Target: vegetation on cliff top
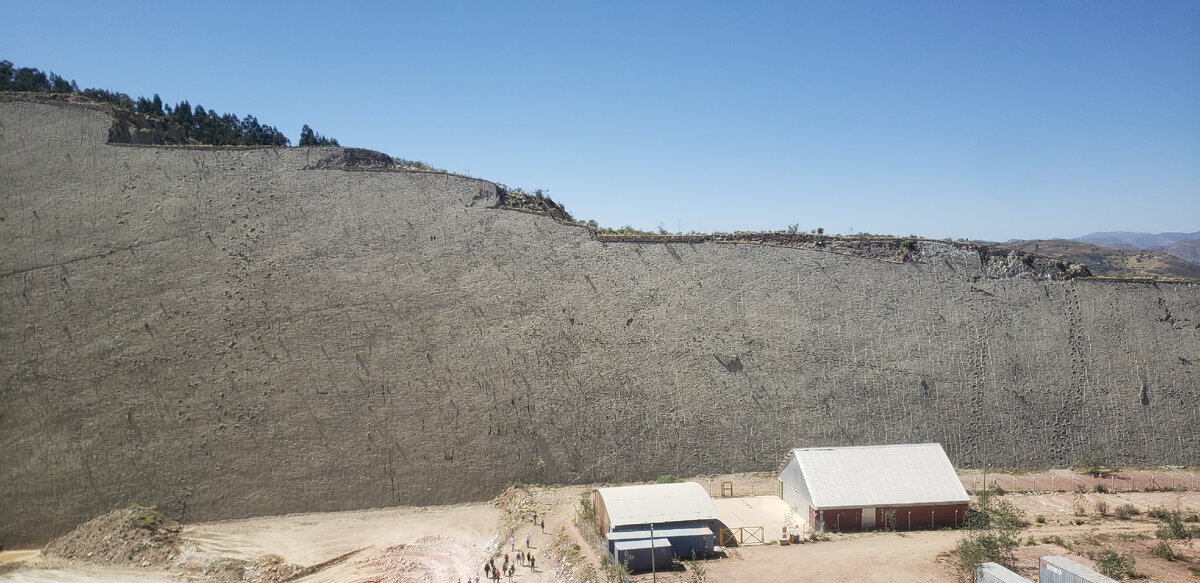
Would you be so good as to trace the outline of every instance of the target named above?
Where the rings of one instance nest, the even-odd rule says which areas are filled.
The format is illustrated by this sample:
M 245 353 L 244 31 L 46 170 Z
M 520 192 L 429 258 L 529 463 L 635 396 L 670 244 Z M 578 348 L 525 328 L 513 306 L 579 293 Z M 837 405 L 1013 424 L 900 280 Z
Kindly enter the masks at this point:
M 276 128 L 260 123 L 254 115 L 221 114 L 184 100 L 173 106 L 164 103 L 158 94 L 149 99 L 96 88 L 80 89 L 75 81 L 28 67 L 18 67 L 3 59 L 0 63 L 0 91 L 38 93 L 78 98 L 111 106 L 118 118 L 110 137 L 111 141 L 159 144 L 197 144 L 219 146 L 289 146 L 291 141 Z M 586 227 L 598 238 L 652 242 L 697 242 L 703 240 L 742 242 L 828 249 L 831 242 L 849 243 L 900 241 L 888 260 L 909 262 L 918 251 L 916 235 L 900 239 L 887 235 L 857 234 L 852 236 L 826 235 L 821 227 L 807 233 L 800 231 L 798 223 L 789 225 L 786 230 L 749 233 L 670 233 L 661 224 L 656 232 L 641 230 L 628 225 L 619 228 L 603 227 L 593 220 L 577 222 L 563 205 L 556 202 L 542 188 L 530 192 L 498 183 L 502 207 L 549 216 L 557 220 Z M 1200 268 L 1179 270 L 1174 263 L 1189 265 L 1184 261 L 1169 262 L 1153 256 L 1146 270 L 1139 269 L 1144 253 L 1103 249 L 1108 255 L 1072 250 L 1041 249 L 1037 242 L 1011 244 L 1028 267 L 1034 267 L 1034 254 L 1049 256 L 1069 278 L 1096 275 L 1123 277 L 1168 277 L 1200 279 Z M 343 153 L 335 167 L 352 170 L 438 170 L 422 162 L 393 158 L 381 153 L 352 148 Z M 299 146 L 340 146 L 336 139 L 321 135 L 306 124 L 301 129 Z M 1009 250 L 995 247 L 980 252 L 990 256 Z M 1102 249 L 1090 245 L 1076 244 L 1087 248 Z M 1121 254 L 1118 262 L 1109 256 Z
M 135 99 L 124 93 L 94 88 L 80 89 L 75 81 L 69 81 L 53 72 L 47 73 L 31 67 L 15 67 L 12 62 L 3 59 L 0 63 L 0 91 L 57 94 L 65 97 L 77 96 L 90 101 L 107 104 L 116 110 L 140 115 L 157 126 L 155 134 L 165 143 L 200 144 L 219 146 L 290 146 L 290 139 L 273 126 L 261 124 L 253 114 L 242 117 L 232 113 L 219 114 L 198 104 L 193 107 L 186 99 L 173 106 L 164 103 L 157 93 L 152 98 L 140 97 Z M 306 124 L 302 132 L 301 145 L 337 145 L 336 140 L 315 134 Z

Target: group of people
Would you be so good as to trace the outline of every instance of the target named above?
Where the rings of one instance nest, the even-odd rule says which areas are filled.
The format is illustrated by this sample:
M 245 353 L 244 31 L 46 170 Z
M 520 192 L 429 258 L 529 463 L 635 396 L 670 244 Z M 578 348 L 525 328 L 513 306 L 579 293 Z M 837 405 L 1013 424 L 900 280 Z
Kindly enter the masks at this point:
M 486 579 L 499 581 L 503 576 L 514 577 L 517 563 L 529 567 L 531 571 L 536 571 L 536 560 L 533 554 L 527 550 L 531 545 L 531 534 L 527 532 L 525 536 L 526 549 L 516 550 L 516 536 L 510 536 L 510 550 L 515 552 L 515 560 L 511 561 L 509 554 L 503 554 L 501 566 L 497 567 L 496 562 L 497 557 L 493 557 L 484 563 L 483 569 Z M 540 526 L 543 533 L 545 528 L 544 516 L 539 523 L 537 511 L 534 511 L 532 521 L 535 526 Z M 474 579 L 474 583 L 479 583 L 480 579 L 478 573 Z M 466 583 L 471 583 L 469 577 Z

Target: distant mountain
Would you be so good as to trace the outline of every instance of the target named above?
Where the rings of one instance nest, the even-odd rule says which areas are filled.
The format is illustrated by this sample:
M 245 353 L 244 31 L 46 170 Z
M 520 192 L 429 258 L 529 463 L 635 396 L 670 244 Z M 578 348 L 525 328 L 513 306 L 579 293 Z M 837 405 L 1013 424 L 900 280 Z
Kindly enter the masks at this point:
M 1166 252 L 1176 257 L 1200 266 L 1200 238 L 1196 238 L 1178 242 L 1170 245 L 1165 248 Z
M 1156 234 L 1124 231 L 1098 232 L 1074 239 L 1072 241 L 1091 244 L 1112 249 L 1162 251 L 1195 265 L 1200 265 L 1200 231 L 1192 233 L 1170 232 Z
M 1070 240 L 1055 239 L 1008 242 L 1003 247 L 1084 264 L 1096 276 L 1119 277 L 1152 277 L 1200 279 L 1200 264 L 1191 263 L 1164 251 L 1147 249 L 1112 248 Z M 1200 243 L 1199 239 L 1192 242 Z
M 1171 232 L 1154 234 L 1148 233 L 1120 231 L 1112 232 L 1097 232 L 1073 239 L 1074 241 L 1112 248 L 1123 249 L 1155 249 L 1162 250 L 1171 245 L 1185 240 L 1200 239 L 1200 231 L 1192 233 Z

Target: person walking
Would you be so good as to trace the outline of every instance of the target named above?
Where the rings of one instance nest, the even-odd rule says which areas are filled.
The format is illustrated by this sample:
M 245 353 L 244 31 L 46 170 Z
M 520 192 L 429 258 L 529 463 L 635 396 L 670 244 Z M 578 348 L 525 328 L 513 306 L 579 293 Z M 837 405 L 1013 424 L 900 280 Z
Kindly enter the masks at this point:
M 544 534 L 545 527 L 545 524 L 544 517 L 543 517 L 540 524 L 541 530 Z
M 531 571 L 536 571 L 535 564 L 535 559 L 533 555 L 531 554 L 529 558 Z
M 526 543 L 527 549 L 530 545 L 530 533 L 526 533 Z
M 512 550 L 515 550 L 515 536 L 510 536 L 510 542 Z

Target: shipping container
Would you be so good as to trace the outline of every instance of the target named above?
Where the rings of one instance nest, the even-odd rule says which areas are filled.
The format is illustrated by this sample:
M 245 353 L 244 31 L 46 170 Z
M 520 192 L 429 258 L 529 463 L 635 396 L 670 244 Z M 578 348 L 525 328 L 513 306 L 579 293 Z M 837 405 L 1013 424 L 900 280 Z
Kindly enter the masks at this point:
M 712 554 L 715 541 L 715 535 L 709 527 L 695 527 L 693 528 L 655 528 L 654 533 L 655 540 L 661 539 L 669 541 L 672 549 L 672 554 L 682 559 L 691 559 L 694 551 L 697 558 L 707 557 Z M 615 543 L 623 541 L 650 539 L 651 535 L 650 529 L 644 530 L 634 530 L 608 533 L 606 537 L 607 550 L 610 557 L 615 560 Z
M 976 564 L 974 574 L 974 583 L 1032 583 L 1031 581 L 994 562 Z
M 620 564 L 625 566 L 630 572 L 645 572 L 653 570 L 668 571 L 672 569 L 672 555 L 670 543 L 665 539 L 656 538 L 652 541 L 648 539 L 621 541 L 615 541 L 614 546 L 615 560 Z
M 665 529 L 661 535 L 670 541 L 672 552 L 675 556 L 685 560 L 690 560 L 694 558 L 706 558 L 714 552 L 715 535 L 711 529 L 706 527 L 701 528 L 679 529 Z M 655 536 L 661 536 L 656 528 Z
M 1069 559 L 1056 556 L 1041 557 L 1039 583 L 1117 583 L 1117 581 Z

